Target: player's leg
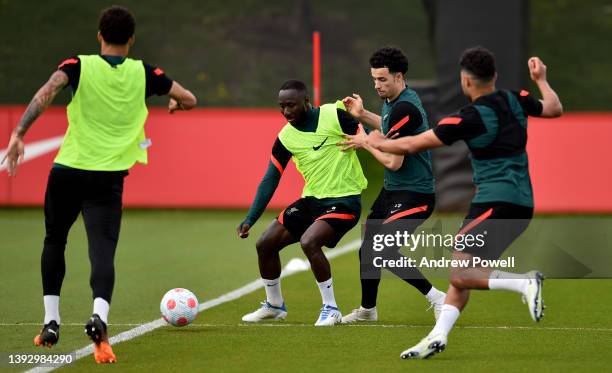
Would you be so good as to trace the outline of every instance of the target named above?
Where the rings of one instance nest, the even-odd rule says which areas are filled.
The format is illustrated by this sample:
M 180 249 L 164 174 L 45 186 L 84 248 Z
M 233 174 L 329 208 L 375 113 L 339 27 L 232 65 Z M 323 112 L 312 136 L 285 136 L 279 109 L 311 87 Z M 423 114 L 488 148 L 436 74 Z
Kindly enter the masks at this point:
M 464 226 L 460 232 L 469 235 L 485 237 L 484 246 L 467 248 L 462 252 L 456 252 L 455 256 L 467 259 L 471 261 L 472 257 L 478 257 L 484 260 L 491 259 L 498 259 L 509 246 L 525 231 L 529 224 L 533 213 L 532 208 L 506 203 L 494 203 L 496 204 L 476 205 L 471 208 L 471 219 L 466 219 Z M 507 290 L 521 294 L 529 309 L 530 314 L 534 321 L 539 321 L 543 313 L 542 289 L 543 275 L 537 271 L 532 271 L 525 273 L 514 273 L 473 266 L 456 270 L 451 279 L 456 288 L 487 290 Z
M 258 256 L 258 263 L 261 276 L 264 279 L 276 279 L 280 277 L 281 271 L 281 265 L 279 253 L 283 248 L 298 241 L 278 220 L 273 220 L 256 243 L 256 247 Z
M 469 284 L 467 277 L 471 274 L 474 280 L 484 277 L 482 273 L 476 273 L 477 270 L 470 273 L 461 268 L 450 268 L 449 278 L 450 282 L 445 301 L 438 318 L 434 327 L 427 336 L 414 346 L 402 352 L 399 356 L 404 359 L 425 359 L 444 350 L 447 342 L 448 334 L 454 325 L 460 315 L 461 310 L 465 307 L 469 299 L 469 288 L 465 286 Z M 476 225 L 481 224 L 481 229 L 484 220 L 489 215 L 481 215 L 483 213 L 472 205 L 464 222 L 459 234 L 465 233 L 469 229 L 474 229 Z M 455 246 L 458 250 L 453 251 L 452 258 L 458 260 L 471 260 L 472 255 L 461 247 L 455 242 Z
M 435 205 L 435 196 L 431 194 L 424 194 L 407 191 L 389 191 L 383 190 L 380 194 L 384 197 L 375 203 L 377 216 L 381 219 L 370 219 L 371 225 L 377 230 L 369 234 L 393 235 L 397 232 L 411 234 L 424 222 L 431 216 Z M 392 267 L 388 269 L 398 277 L 414 287 L 424 296 L 431 305 L 436 320 L 444 302 L 445 293 L 435 288 L 416 267 Z M 395 245 L 385 247 L 379 252 L 374 252 L 371 246 L 367 248 L 371 251 L 361 254 L 369 257 L 380 257 L 387 260 L 400 261 L 405 258 L 399 251 L 402 247 Z M 375 295 L 362 300 L 372 307 L 376 304 L 376 292 L 370 291 L 369 295 Z M 370 268 L 372 262 L 370 258 Z
M 320 283 L 329 280 L 331 277 L 331 270 L 329 262 L 322 250 L 322 247 L 327 245 L 334 241 L 336 233 L 333 227 L 327 222 L 323 220 L 318 220 L 313 223 L 300 238 L 300 244 L 305 255 L 310 262 L 311 268 L 316 280 Z
M 313 210 L 316 217 L 312 223 L 300 238 L 300 243 L 303 251 L 309 261 L 320 291 L 323 305 L 316 326 L 329 326 L 341 322 L 342 317 L 335 300 L 330 264 L 322 250 L 323 246 L 334 248 L 342 237 L 357 224 L 361 210 L 361 205 L 358 199 L 348 196 L 344 202 L 336 203 L 332 206 L 322 200 L 315 201 Z
M 300 240 L 300 244 L 304 253 L 309 261 L 320 291 L 323 304 L 320 315 L 315 325 L 318 326 L 330 326 L 340 322 L 342 317 L 337 305 L 334 294 L 333 283 L 329 261 L 322 250 L 323 246 L 331 245 L 335 246 L 335 242 L 337 242 L 337 233 L 329 223 L 323 220 L 318 220 L 313 223 L 302 236 Z
M 436 320 L 438 318 L 442 308 L 446 294 L 434 287 L 418 268 L 412 267 L 389 267 L 389 271 L 412 286 L 422 294 L 430 304 Z M 384 234 L 391 234 L 395 235 L 396 232 L 413 234 L 420 225 L 430 216 L 433 209 L 433 204 L 428 206 L 426 205 L 409 208 L 404 212 L 410 212 L 411 209 L 418 209 L 424 206 L 428 207 L 427 211 L 417 212 L 404 216 L 398 220 L 383 224 L 381 231 Z M 385 259 L 396 262 L 405 259 L 404 255 L 399 250 L 402 248 L 396 245 L 386 246 L 380 254 Z
M 359 251 L 360 274 L 361 296 L 360 306 L 352 311 L 348 314 L 342 317 L 342 323 L 351 323 L 363 321 L 377 321 L 377 315 L 376 302 L 381 275 L 381 271 L 380 267 L 372 265 L 372 232 L 376 232 L 378 228 L 374 226 L 376 212 L 372 210 L 366 221 L 361 244 Z
M 52 169 L 49 175 L 44 204 L 45 222 L 46 233 L 41 258 L 41 270 L 43 289 L 43 296 L 45 311 L 44 324 L 40 334 L 35 337 L 34 344 L 50 346 L 58 342 L 59 336 L 59 327 L 61 323 L 59 309 L 60 293 L 65 272 L 65 261 L 64 254 L 69 230 L 76 219 L 81 209 L 80 193 L 75 186 L 79 185 L 79 170 Z
M 426 358 L 437 352 L 444 350 L 449 333 L 468 301 L 470 289 L 499 289 L 515 291 L 523 295 L 524 300 L 528 303 L 530 314 L 536 322 L 542 317 L 543 303 L 541 295 L 543 277 L 539 272 L 534 271 L 523 274 L 517 274 L 492 270 L 488 268 L 477 267 L 451 268 L 450 279 L 450 284 L 445 303 L 435 326 L 426 338 L 415 346 L 401 353 L 401 358 Z M 459 233 L 465 235 L 469 234 L 476 235 L 481 234 L 487 236 L 482 247 L 465 248 L 461 251 L 455 250 L 453 254 L 453 259 L 473 263 L 472 258 L 478 256 L 484 259 L 498 259 L 507 248 L 527 227 L 532 215 L 532 209 L 504 203 L 498 203 L 493 205 L 473 205 Z M 495 277 L 501 274 L 503 278 Z
M 371 208 L 366 220 L 361 244 L 359 251 L 361 298 L 360 306 L 341 318 L 343 323 L 352 323 L 362 321 L 377 321 L 377 313 L 376 304 L 381 275 L 381 268 L 373 265 L 374 252 L 373 247 L 373 236 L 380 231 L 380 225 L 384 218 L 386 209 L 386 194 L 384 189 L 381 189 Z
M 259 239 L 256 244 L 260 274 L 263 282 L 266 294 L 266 301 L 262 303 L 261 307 L 255 311 L 243 316 L 241 321 L 250 322 L 257 322 L 268 319 L 284 319 L 287 314 L 281 290 L 281 265 L 279 253 L 285 247 L 298 241 L 291 232 L 283 225 L 285 217 L 285 211 L 288 209 L 299 209 L 301 205 L 300 199 L 281 212 L 278 218 L 273 220 Z
M 386 211 L 385 206 L 386 199 L 385 190 L 381 188 L 381 191 L 373 204 L 370 212 L 366 220 L 363 235 L 363 239 L 359 250 L 361 293 L 361 303 L 359 308 L 353 318 L 377 319 L 376 308 L 376 303 L 381 274 L 381 270 L 379 267 L 372 265 L 373 255 L 374 251 L 372 246 L 373 242 L 373 235 L 377 233 L 380 229 L 381 222 Z M 347 322 L 352 321 L 347 318 Z
M 531 318 L 537 322 L 543 317 L 544 303 L 542 296 L 543 281 L 544 277 L 539 271 L 535 270 L 524 273 L 515 273 L 498 270 L 493 270 L 488 269 L 480 269 L 484 276 L 475 280 L 470 280 L 475 276 L 467 276 L 470 283 L 465 285 L 473 288 L 495 290 L 504 290 L 511 291 L 521 294 L 523 302 L 527 304 Z M 503 253 L 528 227 L 533 215 L 533 208 L 506 203 L 499 203 L 494 206 L 490 217 L 481 228 L 477 227 L 475 231 L 487 229 L 488 233 L 488 242 L 486 246 L 487 251 L 485 255 L 482 255 L 483 259 L 498 259 Z M 479 255 L 475 251 L 473 255 Z
M 95 344 L 94 359 L 99 363 L 111 363 L 116 362 L 116 358 L 108 341 L 108 317 L 115 279 L 114 259 L 119 236 L 122 213 L 122 203 L 123 183 L 126 172 L 90 172 L 87 193 L 83 202 L 83 217 L 87 233 L 91 268 L 90 284 L 93 294 L 93 314 L 85 327 L 86 332 Z
M 448 335 L 468 301 L 470 289 L 463 287 L 464 283 L 462 282 L 463 274 L 461 273 L 462 269 L 451 269 L 449 287 L 446 294 L 444 303 L 441 307 L 439 316 L 437 317 L 435 326 L 426 337 L 421 340 L 418 344 L 402 352 L 399 356 L 403 359 L 425 359 L 444 350 L 446 346 Z M 452 258 L 458 260 L 468 259 L 472 255 L 455 251 L 454 250 Z

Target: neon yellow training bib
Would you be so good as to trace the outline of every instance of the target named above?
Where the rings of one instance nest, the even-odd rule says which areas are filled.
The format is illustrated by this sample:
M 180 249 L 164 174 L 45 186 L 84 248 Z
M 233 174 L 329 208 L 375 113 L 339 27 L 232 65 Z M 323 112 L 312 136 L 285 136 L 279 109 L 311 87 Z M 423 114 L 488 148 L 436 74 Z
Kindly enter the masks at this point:
M 68 128 L 61 148 L 55 159 L 55 163 L 83 170 L 106 171 L 128 170 L 137 162 L 147 164 L 144 127 L 148 112 L 145 101 L 146 76 L 142 61 L 128 58 L 121 64 L 112 66 L 99 55 L 81 55 L 80 59 L 81 67 L 79 83 L 76 92 L 67 108 Z
M 292 157 L 297 169 L 302 175 L 305 181 L 302 197 L 326 198 L 359 195 L 367 186 L 367 181 L 364 175 L 357 155 L 354 149 L 342 153 L 336 143 L 343 140 L 343 133 L 337 115 L 337 108 L 344 109 L 343 103 L 339 101 L 335 104 L 327 104 L 320 106 L 319 118 L 316 132 L 304 132 L 300 131 L 290 124 L 286 124 L 280 132 L 278 137 L 282 144 L 292 153 Z

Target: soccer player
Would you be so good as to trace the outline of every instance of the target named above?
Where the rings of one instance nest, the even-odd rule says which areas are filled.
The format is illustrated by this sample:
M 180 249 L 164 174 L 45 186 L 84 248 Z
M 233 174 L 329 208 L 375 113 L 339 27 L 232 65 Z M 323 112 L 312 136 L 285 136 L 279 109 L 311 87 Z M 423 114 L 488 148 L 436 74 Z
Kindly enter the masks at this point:
M 497 75 L 493 53 L 482 47 L 466 49 L 460 60 L 462 90 L 471 102 L 456 113 L 441 120 L 434 129 L 415 136 L 387 141 L 381 133 L 371 133 L 366 140 L 370 145 L 380 150 L 396 154 L 414 154 L 461 140 L 465 141 L 470 151 L 475 183 L 477 192 L 458 235 L 486 235 L 483 246 L 453 250 L 453 259 L 470 260 L 476 256 L 486 259 L 498 259 L 504 251 L 527 227 L 533 215 L 533 197 L 526 150 L 528 116 L 551 118 L 562 115 L 562 105 L 557 95 L 547 82 L 546 67 L 539 58 L 533 57 L 527 60 L 531 78 L 539 88 L 543 99 L 539 100 L 525 90 L 519 92 L 496 89 L 495 83 Z M 544 306 L 542 295 L 543 275 L 536 271 L 519 274 L 473 266 L 466 268 L 451 268 L 450 284 L 444 306 L 434 328 L 423 340 L 413 347 L 402 352 L 400 357 L 424 359 L 445 349 L 448 334 L 467 303 L 471 289 L 488 290 L 507 290 L 520 293 L 527 304 L 531 318 L 537 322 L 542 318 Z
M 344 234 L 357 224 L 361 210 L 360 194 L 367 184 L 355 151 L 342 152 L 335 144 L 343 139 L 344 134 L 355 134 L 358 129 L 358 122 L 345 111 L 342 102 L 312 108 L 305 85 L 302 81 L 290 80 L 281 85 L 278 100 L 281 112 L 288 122 L 279 133 L 274 145 L 266 173 L 258 188 L 255 198 L 244 221 L 239 224 L 237 232 L 240 237 L 245 238 L 268 204 L 290 159 L 294 161 L 305 182 L 302 198 L 287 206 L 269 226 L 256 243 L 260 273 L 265 286 L 266 300 L 259 309 L 244 316 L 242 320 L 246 322 L 258 322 L 265 319 L 285 319 L 287 312 L 281 290 L 281 266 L 279 252 L 286 246 L 298 242 L 309 261 L 320 291 L 323 305 L 316 326 L 330 326 L 340 322 L 342 317 L 335 300 L 330 265 L 322 250 L 323 245 L 333 249 Z
M 372 239 L 373 234 L 391 234 L 396 231 L 412 233 L 432 214 L 435 202 L 434 181 L 431 163 L 431 157 L 428 151 L 412 155 L 396 155 L 380 151 L 365 143 L 366 135 L 365 131 L 361 131 L 355 135 L 346 135 L 347 140 L 340 143 L 345 149 L 362 148 L 371 153 L 384 167 L 384 185 L 372 207 L 366 223 L 366 230 L 360 251 L 361 270 L 361 306 L 342 318 L 343 323 L 377 320 L 376 302 L 381 273 L 381 269 L 372 265 L 373 254 Z M 360 96 L 356 94 L 343 100 L 349 113 L 369 128 L 379 130 L 388 137 L 400 137 L 420 134 L 429 129 L 427 115 L 417 94 L 406 85 L 405 78 L 408 68 L 408 60 L 401 50 L 393 47 L 386 47 L 376 51 L 370 58 L 371 73 L 376 91 L 383 102 L 382 112 L 380 116 L 364 109 L 363 102 Z M 415 268 L 388 268 L 396 275 L 413 286 L 424 295 L 432 306 L 436 319 L 444 302 L 445 293 L 437 289 Z M 403 257 L 397 246 L 384 248 L 382 255 L 385 259 L 397 260 Z
M 95 345 L 94 356 L 97 363 L 111 363 L 117 360 L 108 341 L 107 322 L 115 278 L 114 259 L 121 224 L 123 181 L 129 170 L 136 162 L 146 163 L 149 141 L 145 138 L 144 125 L 148 114 L 145 99 L 152 95 L 167 95 L 171 97 L 168 108 L 170 113 L 193 108 L 197 102 L 195 96 L 165 75 L 163 70 L 126 56 L 134 42 L 135 19 L 127 8 L 112 6 L 101 13 L 97 38 L 101 45 L 100 55 L 81 55 L 65 60 L 35 95 L 11 136 L 6 155 L 9 175 L 15 175 L 19 161 L 24 155 L 24 136 L 33 123 L 45 110 L 64 87 L 71 86 L 72 98 L 67 108 L 68 128 L 62 145 L 51 169 L 46 190 L 44 207 L 46 232 L 41 262 L 45 314 L 43 330 L 33 339 L 36 345 L 50 347 L 58 342 L 61 323 L 59 309 L 60 292 L 65 272 L 64 254 L 68 232 L 78 215 L 82 214 L 88 238 L 91 267 L 90 283 L 93 293 L 93 315 L 84 328 Z

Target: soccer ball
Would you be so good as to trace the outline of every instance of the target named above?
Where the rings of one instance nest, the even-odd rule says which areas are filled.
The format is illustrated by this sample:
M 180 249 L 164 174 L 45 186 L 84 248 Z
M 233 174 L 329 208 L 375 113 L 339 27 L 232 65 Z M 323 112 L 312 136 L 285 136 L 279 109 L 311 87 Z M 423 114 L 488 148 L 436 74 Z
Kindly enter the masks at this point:
M 197 316 L 199 303 L 195 295 L 189 290 L 181 288 L 175 288 L 167 292 L 162 298 L 160 306 L 161 316 L 165 321 L 174 326 L 181 327 L 190 324 Z

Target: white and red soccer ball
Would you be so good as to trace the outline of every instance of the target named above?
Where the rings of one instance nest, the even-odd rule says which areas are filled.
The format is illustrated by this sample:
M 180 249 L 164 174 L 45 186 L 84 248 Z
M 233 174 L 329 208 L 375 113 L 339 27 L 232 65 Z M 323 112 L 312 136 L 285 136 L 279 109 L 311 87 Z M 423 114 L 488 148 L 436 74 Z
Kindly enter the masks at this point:
M 181 288 L 175 288 L 167 292 L 162 299 L 160 307 L 162 318 L 171 325 L 179 327 L 190 324 L 197 317 L 199 303 L 195 295 L 189 290 Z

